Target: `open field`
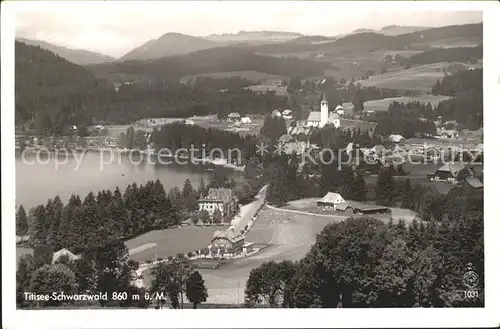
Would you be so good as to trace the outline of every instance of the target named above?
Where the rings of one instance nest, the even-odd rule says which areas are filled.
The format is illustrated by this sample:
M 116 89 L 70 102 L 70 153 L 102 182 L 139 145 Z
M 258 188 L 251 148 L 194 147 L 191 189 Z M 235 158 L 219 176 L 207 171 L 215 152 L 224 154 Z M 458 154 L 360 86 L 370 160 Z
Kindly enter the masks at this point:
M 210 244 L 213 233 L 217 230 L 226 229 L 223 227 L 198 227 L 190 226 L 188 227 L 176 228 L 152 231 L 130 240 L 124 242 L 131 252 L 130 258 L 138 261 L 142 263 L 148 260 L 153 260 L 155 256 L 165 258 L 169 256 L 174 256 L 180 252 L 185 253 L 206 247 Z
M 202 73 L 196 75 L 192 75 L 181 78 L 181 82 L 184 82 L 191 78 L 198 76 L 208 77 L 215 78 L 226 78 L 239 76 L 239 77 L 247 79 L 257 83 L 260 82 L 266 82 L 264 81 L 271 82 L 281 82 L 285 77 L 257 71 L 228 71 L 224 72 L 220 72 Z
M 317 202 L 322 198 L 307 198 L 303 199 L 291 201 L 283 208 L 291 210 L 299 210 L 308 211 L 316 213 L 321 214 L 337 215 L 346 217 L 352 216 L 352 214 L 345 213 L 339 212 L 332 210 L 323 210 L 322 208 L 317 206 Z M 395 221 L 402 219 L 408 224 L 418 215 L 412 211 L 408 209 L 396 208 L 391 208 L 391 213 L 392 219 Z M 391 218 L 385 214 L 381 214 L 379 215 L 367 215 L 370 217 L 374 217 L 386 222 Z M 354 206 L 362 207 L 368 205 L 368 203 L 356 202 L 358 201 L 345 200 L 350 204 Z
M 288 95 L 286 88 L 286 87 L 279 86 L 275 84 L 269 83 L 265 83 L 267 84 L 262 84 L 250 86 L 249 85 L 248 89 L 254 92 L 263 94 L 268 92 L 275 92 L 277 96 L 284 96 Z
M 446 100 L 450 98 L 449 96 L 433 95 L 418 95 L 420 96 L 408 97 L 401 97 L 387 98 L 379 100 L 373 100 L 364 102 L 364 111 L 388 111 L 389 105 L 393 102 L 406 103 L 416 101 L 426 104 L 430 102 L 433 107 L 437 105 L 440 101 Z
M 203 128 L 210 128 L 229 131 L 236 132 L 242 135 L 254 135 L 259 134 L 260 130 L 263 125 L 264 119 L 252 119 L 252 123 L 248 124 L 244 124 L 240 126 L 234 126 L 233 123 L 224 120 L 220 120 L 209 118 L 191 118 L 195 124 Z
M 272 244 L 272 246 L 252 256 L 232 261 L 215 270 L 211 269 L 200 270 L 208 290 L 208 303 L 218 303 L 229 304 L 242 303 L 244 299 L 244 289 L 250 270 L 267 261 L 299 260 L 308 252 L 312 244 L 314 244 L 316 235 L 329 223 L 344 219 L 344 217 L 332 218 L 324 218 L 308 215 L 288 213 L 267 208 L 263 210 L 247 235 L 246 240 L 258 244 Z M 150 270 L 143 272 L 145 285 L 150 283 Z
M 390 72 L 372 76 L 369 79 L 356 81 L 355 84 L 360 83 L 362 86 L 367 87 L 374 86 L 379 88 L 402 89 L 413 90 L 430 91 L 437 80 L 443 78 L 444 74 L 443 70 L 453 64 L 451 63 L 435 63 L 433 64 L 425 65 L 412 68 L 405 70 Z
M 273 245 L 249 257 L 233 260 L 223 265 L 218 269 L 200 269 L 208 289 L 208 298 L 207 303 L 228 304 L 238 304 L 244 302 L 244 290 L 250 271 L 265 262 L 287 260 L 296 261 L 304 257 L 316 240 L 316 236 L 327 224 L 344 220 L 346 216 L 334 212 L 330 212 L 331 217 L 324 217 L 290 212 L 285 209 L 315 207 L 317 198 L 301 200 L 293 201 L 283 210 L 273 209 L 268 207 L 263 210 L 248 233 L 246 238 L 247 242 L 254 242 L 258 245 L 263 244 Z M 408 222 L 414 217 L 406 209 L 392 209 L 396 218 L 403 218 Z M 146 270 L 143 274 L 146 286 L 151 282 L 150 270 Z

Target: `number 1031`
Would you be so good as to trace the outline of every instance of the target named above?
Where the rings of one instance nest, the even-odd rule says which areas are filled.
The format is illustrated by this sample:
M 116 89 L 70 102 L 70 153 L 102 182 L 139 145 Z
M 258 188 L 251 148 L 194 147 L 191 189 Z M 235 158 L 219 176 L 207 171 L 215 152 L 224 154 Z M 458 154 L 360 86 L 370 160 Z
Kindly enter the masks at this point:
M 477 290 L 467 290 L 465 291 L 464 292 L 465 298 L 478 298 L 479 296 L 479 294 Z

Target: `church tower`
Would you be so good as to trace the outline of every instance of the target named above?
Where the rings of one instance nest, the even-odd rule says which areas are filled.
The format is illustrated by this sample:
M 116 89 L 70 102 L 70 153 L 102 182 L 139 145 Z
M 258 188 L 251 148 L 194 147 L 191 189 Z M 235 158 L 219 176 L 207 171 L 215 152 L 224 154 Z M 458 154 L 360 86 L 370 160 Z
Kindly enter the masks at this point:
M 326 125 L 328 121 L 329 112 L 328 103 L 326 100 L 326 97 L 324 92 L 323 95 L 321 103 L 320 125 L 322 127 Z

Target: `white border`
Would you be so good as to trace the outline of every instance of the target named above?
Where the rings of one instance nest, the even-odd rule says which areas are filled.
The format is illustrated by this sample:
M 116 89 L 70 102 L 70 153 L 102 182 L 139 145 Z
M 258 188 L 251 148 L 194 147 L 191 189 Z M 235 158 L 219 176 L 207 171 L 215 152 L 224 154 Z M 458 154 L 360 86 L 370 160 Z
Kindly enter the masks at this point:
M 285 309 L 248 310 L 244 309 L 222 310 L 141 310 L 51 311 L 15 311 L 15 263 L 14 220 L 15 216 L 14 131 L 14 10 L 34 3 L 2 2 L 1 13 L 1 67 L 2 95 L 1 99 L 2 209 L 2 311 L 5 328 L 115 328 L 149 328 L 164 327 L 187 328 L 201 327 L 208 328 L 232 328 L 236 327 L 251 328 L 278 327 L 302 328 L 311 327 L 372 327 L 376 326 L 393 327 L 452 327 L 497 326 L 500 322 L 500 317 L 495 311 L 500 309 L 499 295 L 500 289 L 499 280 L 498 234 L 500 230 L 497 192 L 500 157 L 493 141 L 499 141 L 500 108 L 498 98 L 500 94 L 500 76 L 498 36 L 500 13 L 500 6 L 498 2 L 390 2 L 366 2 L 358 3 L 336 2 L 332 3 L 316 2 L 290 4 L 279 1 L 280 6 L 318 5 L 331 6 L 332 10 L 348 7 L 357 7 L 361 10 L 383 11 L 412 10 L 442 11 L 483 10 L 484 28 L 484 111 L 486 159 L 485 168 L 487 182 L 485 188 L 485 239 L 486 307 L 482 309 L 314 309 L 307 310 Z M 111 5 L 130 6 L 131 2 L 114 2 L 88 2 L 89 6 Z M 270 5 L 261 1 L 258 5 Z M 59 1 L 56 6 L 63 5 Z

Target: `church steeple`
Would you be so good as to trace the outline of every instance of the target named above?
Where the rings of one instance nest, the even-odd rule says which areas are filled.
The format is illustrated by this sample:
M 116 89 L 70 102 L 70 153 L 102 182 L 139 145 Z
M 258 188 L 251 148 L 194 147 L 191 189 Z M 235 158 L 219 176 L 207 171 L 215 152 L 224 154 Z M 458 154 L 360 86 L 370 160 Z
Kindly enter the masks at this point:
M 320 126 L 322 127 L 327 124 L 328 120 L 329 112 L 328 106 L 328 102 L 326 100 L 326 96 L 324 91 L 323 93 L 323 97 L 321 102 L 320 113 Z

